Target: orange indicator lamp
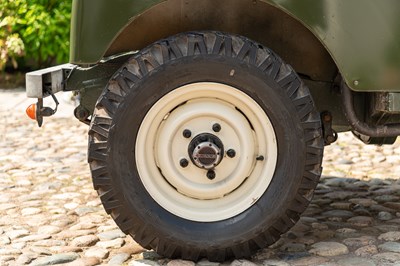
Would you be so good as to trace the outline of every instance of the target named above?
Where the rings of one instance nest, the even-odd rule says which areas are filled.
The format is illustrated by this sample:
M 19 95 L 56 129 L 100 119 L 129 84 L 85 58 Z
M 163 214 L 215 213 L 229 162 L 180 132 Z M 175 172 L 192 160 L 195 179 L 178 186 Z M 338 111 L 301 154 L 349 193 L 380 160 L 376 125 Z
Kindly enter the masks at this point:
M 36 120 L 36 104 L 32 104 L 28 106 L 26 110 L 26 115 L 27 113 L 28 117 L 34 120 Z

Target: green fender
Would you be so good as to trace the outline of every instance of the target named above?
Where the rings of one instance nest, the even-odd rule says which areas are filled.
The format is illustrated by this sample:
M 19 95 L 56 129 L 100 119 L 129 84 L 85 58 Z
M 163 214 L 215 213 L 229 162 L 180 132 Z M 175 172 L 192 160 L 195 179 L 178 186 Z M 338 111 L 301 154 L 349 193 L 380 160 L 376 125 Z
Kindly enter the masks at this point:
M 385 91 L 400 92 L 400 17 L 400 0 L 261 0 L 283 11 L 299 21 L 313 33 L 330 54 L 349 87 L 356 91 Z M 144 12 L 166 0 L 74 0 L 71 27 L 71 41 L 70 62 L 81 65 L 88 65 L 97 63 L 105 54 L 108 48 L 123 29 Z

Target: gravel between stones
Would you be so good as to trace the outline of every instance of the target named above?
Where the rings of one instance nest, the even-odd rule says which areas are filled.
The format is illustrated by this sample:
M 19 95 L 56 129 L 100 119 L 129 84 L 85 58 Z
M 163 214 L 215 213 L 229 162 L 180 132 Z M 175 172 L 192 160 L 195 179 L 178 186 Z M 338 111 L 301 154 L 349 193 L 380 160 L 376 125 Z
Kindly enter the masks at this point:
M 105 212 L 92 186 L 89 170 L 86 161 L 88 127 L 74 119 L 72 112 L 73 108 L 67 103 L 60 103 L 68 109 L 45 121 L 43 127 L 39 128 L 25 116 L 24 109 L 32 100 L 26 100 L 23 92 L 0 91 L 0 194 L 0 265 L 105 265 L 194 265 L 203 266 L 232 265 L 236 266 L 255 265 L 400 265 L 400 141 L 392 146 L 366 146 L 347 133 L 339 135 L 338 142 L 326 148 L 324 158 L 324 171 L 312 202 L 298 223 L 275 244 L 258 252 L 250 260 L 237 260 L 220 263 L 212 263 L 205 260 L 194 262 L 161 258 L 153 251 L 145 250 L 128 236 L 124 235 Z

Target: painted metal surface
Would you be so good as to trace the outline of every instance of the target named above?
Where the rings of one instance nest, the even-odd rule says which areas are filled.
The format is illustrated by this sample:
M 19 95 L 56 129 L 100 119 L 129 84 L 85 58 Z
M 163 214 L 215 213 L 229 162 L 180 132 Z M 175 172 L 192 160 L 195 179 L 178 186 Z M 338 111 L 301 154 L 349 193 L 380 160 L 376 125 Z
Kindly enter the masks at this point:
M 53 93 L 56 93 L 63 90 L 65 87 L 64 81 L 68 75 L 75 67 L 73 64 L 62 64 L 64 65 L 59 65 L 27 73 L 26 76 L 26 87 L 27 97 L 32 98 L 43 98 L 50 95 L 42 90 L 46 87 L 46 83 L 51 85 L 47 88 Z
M 73 0 L 71 24 L 71 33 L 70 62 L 77 64 L 89 64 L 98 62 L 102 57 L 107 48 L 118 33 L 121 30 L 135 17 L 152 6 L 163 1 L 157 0 L 115 0 L 111 1 L 107 0 Z
M 400 17 L 398 13 L 400 9 L 400 1 L 395 0 L 262 0 L 273 5 L 294 17 L 309 29 L 321 42 L 327 49 L 336 63 L 348 86 L 357 91 L 400 91 Z M 71 36 L 71 63 L 86 64 L 97 63 L 122 29 L 146 10 L 166 0 L 74 0 L 73 9 Z
M 270 0 L 276 5 L 295 17 L 308 27 L 320 40 L 326 47 L 338 66 L 348 85 L 354 90 L 362 91 L 369 90 L 387 90 L 400 91 L 400 18 L 399 14 L 400 8 L 400 1 L 396 0 L 306 0 Z

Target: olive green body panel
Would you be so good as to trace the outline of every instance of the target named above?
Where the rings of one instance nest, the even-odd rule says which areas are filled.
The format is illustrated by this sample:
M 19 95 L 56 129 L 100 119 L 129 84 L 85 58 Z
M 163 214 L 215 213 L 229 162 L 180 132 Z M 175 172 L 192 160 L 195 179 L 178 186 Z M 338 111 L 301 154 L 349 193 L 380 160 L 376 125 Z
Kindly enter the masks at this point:
M 71 62 L 83 65 L 96 63 L 103 57 L 131 50 L 140 49 L 156 40 L 182 31 L 199 30 L 218 30 L 245 35 L 271 48 L 293 66 L 297 72 L 319 81 L 333 81 L 337 67 L 349 86 L 356 91 L 400 91 L 400 16 L 396 15 L 400 8 L 400 0 L 266 0 L 262 1 L 250 0 L 170 0 L 166 1 L 154 0 L 74 0 L 71 36 Z
M 286 62 L 293 66 L 297 72 L 314 80 L 325 81 L 332 81 L 337 74 L 337 69 L 328 52 L 307 28 L 282 11 L 264 2 L 254 2 L 250 0 L 219 0 L 220 5 L 215 9 L 215 0 L 190 1 L 178 0 L 169 0 L 158 5 L 145 12 L 126 27 L 121 32 L 107 50 L 106 55 L 110 55 L 129 50 L 137 50 L 157 40 L 182 32 L 208 30 L 215 30 L 245 36 L 260 43 L 276 52 Z
M 97 63 L 104 55 L 107 48 L 118 33 L 128 24 L 131 19 L 160 1 L 161 0 L 115 0 L 111 1 L 107 0 L 73 0 L 71 21 L 70 48 L 70 61 L 76 64 L 90 64 Z
M 280 0 L 271 0 L 277 5 L 306 25 L 328 50 L 338 67 L 348 86 L 357 91 L 400 91 L 400 1 L 395 0 Z

